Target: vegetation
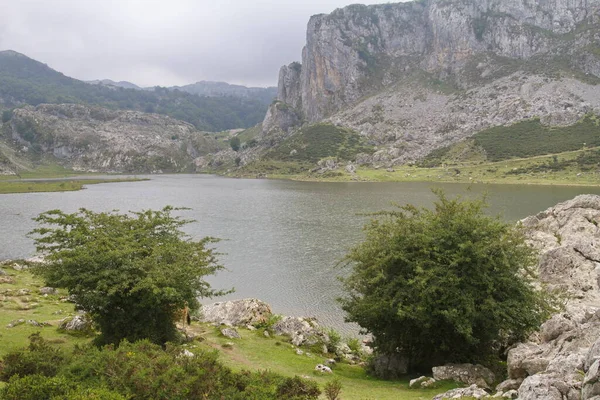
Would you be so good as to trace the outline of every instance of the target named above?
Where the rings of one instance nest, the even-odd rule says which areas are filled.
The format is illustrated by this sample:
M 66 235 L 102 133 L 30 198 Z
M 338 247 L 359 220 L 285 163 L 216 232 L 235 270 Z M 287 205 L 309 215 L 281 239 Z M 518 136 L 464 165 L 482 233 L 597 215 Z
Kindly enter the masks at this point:
M 159 211 L 136 212 L 131 215 L 115 213 L 97 213 L 84 209 L 72 214 L 67 214 L 59 210 L 48 211 L 39 215 L 36 220 L 41 226 L 32 231 L 37 250 L 45 254 L 47 262 L 38 265 L 33 271 L 45 279 L 48 285 L 68 289 L 71 296 L 81 309 L 87 311 L 102 333 L 96 340 L 98 344 L 112 343 L 117 344 L 126 339 L 132 342 L 142 339 L 148 339 L 155 343 L 161 344 L 179 339 L 175 324 L 179 311 L 188 306 L 192 311 L 198 308 L 198 296 L 207 297 L 223 293 L 213 291 L 203 277 L 213 274 L 223 268 L 217 262 L 215 253 L 207 246 L 215 240 L 207 237 L 199 241 L 191 241 L 179 228 L 190 222 L 171 215 L 173 208 L 167 207 Z
M 230 144 L 231 149 L 237 152 L 240 148 L 240 138 L 237 136 L 232 137 L 229 142 Z
M 36 105 L 44 103 L 79 103 L 102 106 L 108 108 L 134 110 L 162 114 L 191 123 L 201 130 L 212 131 L 219 131 L 236 128 L 248 128 L 262 121 L 268 105 L 259 100 L 236 97 L 202 97 L 181 91 L 158 87 L 153 90 L 142 90 L 118 88 L 111 88 L 101 85 L 93 85 L 65 76 L 43 64 L 14 52 L 0 52 L 0 98 L 4 99 L 7 107 L 17 107 L 23 104 Z M 2 118 L 10 119 L 8 114 Z
M 62 181 L 58 180 L 52 181 L 25 181 L 21 180 L 11 181 L 4 181 L 0 180 L 0 194 L 17 193 L 51 192 L 74 191 L 81 190 L 86 185 L 105 183 L 139 181 L 144 179 L 130 178 L 118 178 L 116 179 L 88 179 L 68 180 Z
M 350 130 L 329 124 L 316 124 L 304 128 L 299 132 L 285 140 L 267 153 L 265 157 L 268 160 L 273 160 L 315 163 L 324 158 L 331 157 L 335 157 L 344 160 L 352 160 L 360 153 L 373 153 L 373 148 L 364 142 L 364 139 L 354 132 Z
M 513 226 L 483 214 L 484 202 L 447 198 L 440 191 L 434 210 L 421 209 L 408 205 L 391 212 L 382 212 L 366 227 L 366 240 L 351 250 L 345 260 L 353 266 L 351 275 L 343 281 L 348 295 L 341 299 L 342 308 L 346 311 L 348 321 L 357 323 L 366 331 L 372 333 L 377 351 L 383 354 L 399 353 L 407 358 L 412 371 L 421 371 L 450 362 L 484 362 L 499 355 L 509 345 L 525 338 L 544 321 L 552 309 L 551 303 L 530 285 L 531 268 L 536 262 L 535 251 L 525 243 L 524 234 Z
M 4 358 L 4 373 L 2 379 L 9 382 L 0 392 L 0 398 L 8 400 L 25 399 L 71 399 L 80 398 L 159 400 L 209 399 L 304 400 L 317 399 L 321 392 L 316 383 L 297 377 L 290 378 L 269 372 L 233 372 L 218 361 L 216 352 L 197 350 L 182 356 L 182 348 L 175 346 L 167 346 L 166 350 L 148 341 L 142 341 L 132 344 L 125 341 L 117 348 L 110 346 L 100 349 L 88 346 L 77 348 L 69 355 L 54 349 L 38 336 L 32 336 L 32 347 L 17 351 Z M 55 360 L 54 368 L 44 370 L 40 373 L 34 369 L 22 368 L 25 360 L 33 360 L 42 365 L 48 364 L 44 359 L 50 350 L 61 356 Z M 83 397 L 82 392 L 89 394 Z

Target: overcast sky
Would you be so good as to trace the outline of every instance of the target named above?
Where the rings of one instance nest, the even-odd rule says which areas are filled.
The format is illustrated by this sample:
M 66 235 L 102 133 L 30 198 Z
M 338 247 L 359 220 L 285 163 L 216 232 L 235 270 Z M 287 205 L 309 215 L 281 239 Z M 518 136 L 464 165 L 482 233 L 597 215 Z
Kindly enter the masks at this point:
M 337 8 L 357 2 L 349 0 L 14 0 L 0 10 L 0 49 L 17 51 L 44 63 L 69 76 L 84 80 L 102 79 L 125 80 L 143 86 L 163 86 L 182 85 L 202 80 L 223 81 L 250 86 L 276 86 L 279 66 L 301 59 L 301 50 L 305 42 L 306 25 L 311 15 L 330 12 Z M 379 3 L 374 1 L 365 4 Z

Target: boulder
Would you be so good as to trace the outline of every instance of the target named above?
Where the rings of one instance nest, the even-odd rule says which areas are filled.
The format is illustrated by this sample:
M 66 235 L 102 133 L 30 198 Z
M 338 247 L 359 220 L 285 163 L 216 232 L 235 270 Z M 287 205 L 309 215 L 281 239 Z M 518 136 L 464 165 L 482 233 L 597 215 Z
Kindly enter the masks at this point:
M 332 372 L 331 368 L 322 364 L 318 364 L 317 366 L 316 364 L 315 370 L 322 373 L 332 373 Z
M 385 379 L 393 379 L 398 378 L 408 372 L 408 358 L 400 354 L 393 354 L 389 355 L 379 354 L 372 359 L 370 366 L 371 372 L 378 377 Z
M 56 292 L 58 291 L 54 288 L 50 287 L 43 287 L 39 289 L 39 293 L 43 295 L 50 295 L 58 293 Z
M 600 396 L 600 360 L 596 360 L 590 367 L 585 375 L 582 387 L 582 400 L 588 400 L 596 396 Z
M 562 378 L 562 377 L 550 374 L 535 374 L 525 379 L 518 390 L 519 398 L 521 400 L 538 400 L 542 399 L 547 400 L 579 400 L 580 396 L 580 388 L 566 383 Z
M 497 392 L 507 392 L 513 390 L 518 390 L 524 379 L 509 379 L 505 381 L 504 381 L 496 386 L 496 388 L 495 388 Z
M 449 365 L 434 367 L 432 369 L 434 380 L 451 380 L 469 385 L 476 385 L 482 388 L 489 388 L 495 382 L 495 376 L 492 371 L 482 365 L 464 364 L 447 364 Z
M 226 337 L 232 339 L 241 339 L 241 337 L 237 330 L 234 328 L 225 328 L 221 330 L 221 334 Z
M 297 346 L 306 345 L 313 345 L 320 342 L 323 343 L 329 343 L 329 336 L 320 328 L 318 323 L 315 319 L 311 318 L 294 317 L 286 316 L 275 323 L 272 327 L 273 332 L 277 335 L 282 335 L 289 336 L 293 345 Z
M 437 382 L 434 378 L 423 376 L 421 376 L 421 377 L 410 380 L 409 384 L 409 388 L 416 388 L 414 389 L 423 388 L 428 388 L 432 386 Z
M 9 276 L 0 276 L 0 284 L 4 283 L 9 284 L 14 284 L 15 282 L 13 278 Z
M 4 270 L 0 268 L 0 276 L 6 276 L 7 274 L 5 270 L 4 272 Z
M 86 332 L 92 330 L 92 324 L 90 318 L 85 314 L 80 314 L 72 317 L 68 317 L 62 320 L 59 325 L 59 329 L 67 331 L 78 332 Z
M 14 320 L 9 323 L 6 327 L 8 328 L 12 328 L 23 324 L 25 323 L 25 319 L 17 319 L 19 320 Z
M 471 398 L 480 399 L 490 396 L 484 389 L 477 387 L 477 385 L 472 385 L 466 388 L 461 388 L 453 389 L 442 394 L 440 394 L 434 397 L 433 400 L 455 399 L 466 398 Z
M 237 326 L 256 325 L 267 322 L 272 315 L 271 309 L 269 305 L 257 299 L 251 298 L 247 299 L 219 302 L 202 306 L 201 313 L 202 314 L 201 321 L 232 326 Z

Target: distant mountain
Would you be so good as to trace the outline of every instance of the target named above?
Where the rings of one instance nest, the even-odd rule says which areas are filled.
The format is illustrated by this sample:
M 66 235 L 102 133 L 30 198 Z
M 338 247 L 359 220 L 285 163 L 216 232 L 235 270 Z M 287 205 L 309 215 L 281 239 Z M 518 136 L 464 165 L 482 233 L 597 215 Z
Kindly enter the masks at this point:
M 223 96 L 227 96 L 256 99 L 267 105 L 271 104 L 277 95 L 277 87 L 249 87 L 229 84 L 225 82 L 201 81 L 196 83 L 183 86 L 176 86 L 169 89 L 176 89 L 201 96 L 216 97 Z
M 231 97 L 202 97 L 182 91 L 158 87 L 150 91 L 102 85 L 94 85 L 68 77 L 52 69 L 46 65 L 14 51 L 0 51 L 0 108 L 12 108 L 27 104 L 35 106 L 45 103 L 56 104 L 68 103 L 77 104 L 98 105 L 112 109 L 133 110 L 167 115 L 192 124 L 198 129 L 208 131 L 221 131 L 230 129 L 251 127 L 262 121 L 267 108 L 265 102 L 253 98 Z
M 109 87 L 130 89 L 134 89 L 141 90 L 142 88 L 130 82 L 124 81 L 122 81 L 116 82 L 109 79 L 102 79 L 104 80 L 100 80 L 86 81 L 86 83 L 98 85 L 103 85 Z

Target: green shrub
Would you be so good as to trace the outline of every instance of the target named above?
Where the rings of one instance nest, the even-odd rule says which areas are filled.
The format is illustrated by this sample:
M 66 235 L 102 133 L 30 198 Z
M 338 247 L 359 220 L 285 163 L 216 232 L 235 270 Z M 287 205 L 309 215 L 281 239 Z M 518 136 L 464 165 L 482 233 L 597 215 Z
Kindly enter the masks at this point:
M 285 378 L 283 382 L 278 385 L 277 392 L 277 399 L 286 400 L 305 400 L 316 399 L 320 396 L 321 392 L 315 382 L 303 379 L 297 376 L 292 378 Z
M 0 398 L 4 400 L 52 400 L 61 396 L 65 396 L 76 388 L 76 385 L 63 377 L 49 377 L 41 375 L 30 375 L 22 377 L 15 375 L 9 380 L 7 384 L 0 392 Z
M 7 381 L 12 377 L 17 375 L 23 377 L 31 375 L 37 375 L 51 377 L 56 375 L 61 366 L 65 363 L 66 359 L 62 351 L 52 346 L 41 337 L 39 333 L 35 333 L 29 336 L 30 343 L 27 348 L 11 352 L 4 356 L 0 373 L 0 380 Z
M 334 380 L 327 382 L 324 387 L 324 392 L 328 400 L 339 400 L 340 398 L 340 394 L 342 389 L 342 385 L 339 379 L 334 379 Z

